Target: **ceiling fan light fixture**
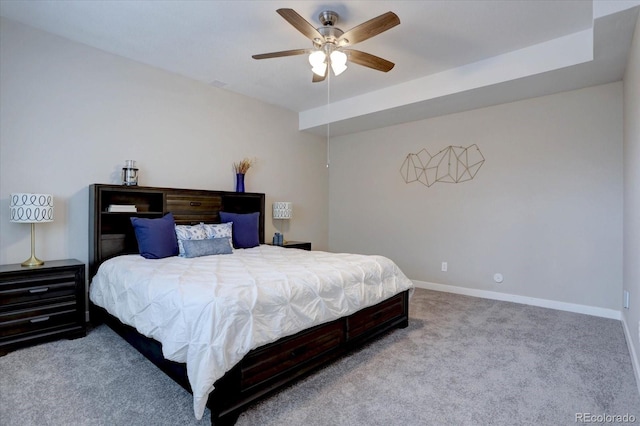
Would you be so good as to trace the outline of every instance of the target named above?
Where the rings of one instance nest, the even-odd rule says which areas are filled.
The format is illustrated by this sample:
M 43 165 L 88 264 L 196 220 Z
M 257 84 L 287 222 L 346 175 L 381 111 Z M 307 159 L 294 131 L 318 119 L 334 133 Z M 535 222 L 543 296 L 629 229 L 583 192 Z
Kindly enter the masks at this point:
M 312 67 L 312 69 L 313 73 L 321 77 L 324 77 L 326 72 L 327 66 L 327 64 L 325 63 L 321 63 L 323 64 L 316 65 Z
M 309 56 L 309 62 L 312 67 L 312 71 L 317 75 L 322 77 L 325 76 L 326 71 L 327 67 L 326 59 L 326 55 L 322 50 L 317 50 L 312 52 Z
M 331 53 L 330 57 L 332 70 L 337 77 L 339 75 L 347 69 L 347 56 L 343 51 L 336 50 Z
M 346 64 L 336 64 L 332 63 L 331 66 L 335 76 L 337 76 L 339 75 L 347 69 L 347 68 Z
M 309 56 L 309 62 L 312 66 L 313 67 L 319 66 L 325 63 L 326 57 L 325 53 L 321 50 L 317 50 L 312 52 Z

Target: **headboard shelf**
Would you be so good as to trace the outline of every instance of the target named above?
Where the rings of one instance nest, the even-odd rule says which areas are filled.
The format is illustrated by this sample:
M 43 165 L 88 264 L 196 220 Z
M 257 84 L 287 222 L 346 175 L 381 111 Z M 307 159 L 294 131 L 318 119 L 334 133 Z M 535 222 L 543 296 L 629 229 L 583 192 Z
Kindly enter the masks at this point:
M 137 208 L 137 212 L 155 212 L 162 214 L 164 207 L 164 195 L 162 191 L 157 191 L 152 189 L 139 187 L 132 187 L 109 185 L 107 189 L 106 185 L 104 190 L 100 191 L 100 197 L 102 212 L 109 212 L 108 210 L 111 205 L 133 205 Z
M 177 224 L 220 223 L 219 212 L 247 213 L 260 212 L 259 231 L 259 241 L 264 244 L 265 200 L 265 193 L 243 193 L 189 189 L 94 184 L 90 186 L 89 219 L 89 277 L 92 278 L 103 261 L 118 255 L 136 253 L 138 249 L 133 228 L 130 222 L 130 217 L 158 218 L 168 213 L 172 213 Z M 109 206 L 120 206 L 135 205 L 137 212 L 109 211 Z

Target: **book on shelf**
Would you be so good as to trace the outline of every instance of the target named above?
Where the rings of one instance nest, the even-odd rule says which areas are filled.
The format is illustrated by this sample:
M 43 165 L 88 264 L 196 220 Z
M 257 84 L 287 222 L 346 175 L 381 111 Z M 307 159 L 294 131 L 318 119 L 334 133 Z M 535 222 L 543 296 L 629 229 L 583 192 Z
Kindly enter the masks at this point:
M 111 204 L 110 206 L 109 204 L 107 211 L 110 212 L 137 212 L 137 209 L 135 205 L 129 205 Z

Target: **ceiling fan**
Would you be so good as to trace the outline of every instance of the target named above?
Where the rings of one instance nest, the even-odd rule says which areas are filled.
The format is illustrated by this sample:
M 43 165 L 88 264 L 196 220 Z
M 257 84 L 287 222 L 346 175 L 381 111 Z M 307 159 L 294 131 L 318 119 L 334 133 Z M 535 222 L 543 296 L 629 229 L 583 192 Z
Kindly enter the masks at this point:
M 331 11 L 323 11 L 318 17 L 322 27 L 316 28 L 292 9 L 278 9 L 277 13 L 299 31 L 313 42 L 313 48 L 297 49 L 253 55 L 253 59 L 263 59 L 298 55 L 309 54 L 309 61 L 312 66 L 313 75 L 312 82 L 322 82 L 327 76 L 329 66 L 336 76 L 342 73 L 347 67 L 347 60 L 356 64 L 384 72 L 388 72 L 394 67 L 394 63 L 371 54 L 350 48 L 350 46 L 368 39 L 392 28 L 400 23 L 398 16 L 392 12 L 388 12 L 361 24 L 345 32 L 335 26 L 339 18 L 338 13 Z

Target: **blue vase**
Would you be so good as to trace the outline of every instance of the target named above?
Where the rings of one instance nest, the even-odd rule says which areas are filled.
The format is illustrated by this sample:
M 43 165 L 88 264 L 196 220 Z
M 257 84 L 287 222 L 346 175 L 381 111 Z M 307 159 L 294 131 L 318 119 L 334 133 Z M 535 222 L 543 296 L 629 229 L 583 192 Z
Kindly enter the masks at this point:
M 239 173 L 237 173 L 236 176 L 236 192 L 245 192 L 245 188 L 244 181 L 245 174 Z

